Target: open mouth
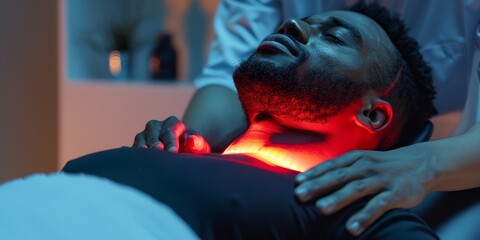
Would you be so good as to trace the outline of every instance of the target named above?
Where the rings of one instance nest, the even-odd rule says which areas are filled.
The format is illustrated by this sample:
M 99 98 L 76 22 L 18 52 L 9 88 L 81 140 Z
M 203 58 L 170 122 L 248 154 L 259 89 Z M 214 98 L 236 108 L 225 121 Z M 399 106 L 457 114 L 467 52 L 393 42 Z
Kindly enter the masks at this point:
M 258 48 L 259 51 L 264 52 L 271 52 L 278 53 L 276 52 L 284 53 L 291 56 L 296 57 L 299 55 L 299 50 L 294 41 L 289 37 L 285 35 L 281 34 L 273 34 L 264 39 L 260 44 Z

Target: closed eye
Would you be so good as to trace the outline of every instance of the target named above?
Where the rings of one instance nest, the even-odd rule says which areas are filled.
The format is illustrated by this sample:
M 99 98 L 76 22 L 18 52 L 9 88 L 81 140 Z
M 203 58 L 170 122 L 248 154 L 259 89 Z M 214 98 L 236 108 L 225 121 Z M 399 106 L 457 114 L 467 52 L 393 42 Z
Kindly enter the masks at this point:
M 324 35 L 326 39 L 330 42 L 335 43 L 333 44 L 345 45 L 345 42 L 341 39 L 335 35 L 330 33 L 327 33 Z

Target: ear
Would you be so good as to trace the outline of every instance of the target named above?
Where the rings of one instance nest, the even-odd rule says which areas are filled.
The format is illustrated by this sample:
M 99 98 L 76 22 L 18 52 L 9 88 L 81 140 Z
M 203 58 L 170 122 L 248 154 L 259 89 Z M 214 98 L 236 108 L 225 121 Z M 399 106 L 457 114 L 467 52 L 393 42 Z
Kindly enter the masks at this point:
M 393 111 L 391 105 L 386 101 L 378 97 L 372 97 L 364 102 L 363 108 L 359 111 L 357 115 L 356 120 L 357 125 L 366 129 L 372 133 L 378 132 L 386 128 L 390 123 L 393 117 Z

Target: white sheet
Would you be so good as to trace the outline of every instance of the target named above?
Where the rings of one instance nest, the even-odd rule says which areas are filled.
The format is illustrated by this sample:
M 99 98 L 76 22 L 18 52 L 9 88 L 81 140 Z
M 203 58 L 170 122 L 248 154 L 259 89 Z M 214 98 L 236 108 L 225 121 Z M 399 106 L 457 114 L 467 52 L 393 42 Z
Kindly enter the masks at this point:
M 168 207 L 157 202 L 147 195 L 132 188 L 117 184 L 104 179 L 85 175 L 71 175 L 60 173 L 47 175 L 38 174 L 22 179 L 13 180 L 0 186 L 0 239 L 46 239 L 50 240 L 61 239 L 190 239 L 198 239 L 188 225 Z

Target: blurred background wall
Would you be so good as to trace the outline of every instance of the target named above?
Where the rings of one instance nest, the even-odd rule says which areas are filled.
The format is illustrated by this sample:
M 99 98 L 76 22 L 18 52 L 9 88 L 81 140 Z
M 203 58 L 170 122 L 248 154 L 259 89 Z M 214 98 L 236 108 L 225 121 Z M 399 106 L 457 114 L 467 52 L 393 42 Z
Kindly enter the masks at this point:
M 91 81 L 108 80 L 118 82 L 127 82 L 152 81 L 161 76 L 152 76 L 152 54 L 167 55 L 162 59 L 158 59 L 157 64 L 161 62 L 162 66 L 175 65 L 176 69 L 175 74 L 163 77 L 177 82 L 190 81 L 199 74 L 207 54 L 209 42 L 213 37 L 213 30 L 212 23 L 218 0 L 72 0 L 65 0 L 66 39 L 68 78 L 74 81 Z M 121 72 L 113 72 L 109 68 L 109 57 L 111 53 L 120 53 L 121 61 Z M 171 57 L 175 57 L 174 63 L 169 63 Z
M 39 172 L 50 172 L 58 170 L 69 160 L 93 152 L 123 146 L 130 146 L 136 133 L 142 130 L 149 119 L 161 119 L 173 115 L 181 117 L 194 90 L 193 86 L 188 83 L 177 84 L 158 82 L 103 81 L 94 77 L 75 82 L 68 76 L 67 45 L 67 31 L 66 0 L 48 1 L 24 0 L 0 0 L 0 7 L 0 183 L 13 178 L 20 177 Z M 189 66 L 187 57 L 180 57 L 179 65 Z M 182 75 L 186 77 L 198 68 Z M 179 55 L 188 48 L 186 43 Z M 197 65 L 202 63 L 203 58 L 197 61 Z M 192 42 L 195 36 L 190 36 Z
M 192 79 L 199 74 L 208 52 L 208 45 L 213 36 L 212 21 L 218 0 L 62 0 L 59 7 L 60 70 L 59 77 L 59 145 L 58 166 L 62 167 L 68 160 L 93 152 L 123 146 L 130 146 L 133 142 L 134 136 L 143 129 L 149 119 L 163 119 L 171 115 L 181 117 L 194 90 Z M 169 79 L 154 79 L 149 72 L 152 53 L 159 47 L 158 37 L 169 33 L 176 56 L 177 75 Z M 111 70 L 117 67 L 112 64 L 112 52 L 120 52 L 121 72 L 115 73 Z
M 58 93 L 58 70 L 57 11 L 58 5 L 57 1 L 17 0 L 0 0 L 0 182 L 16 177 L 39 171 L 44 172 L 54 171 L 57 167 L 58 149 Z

